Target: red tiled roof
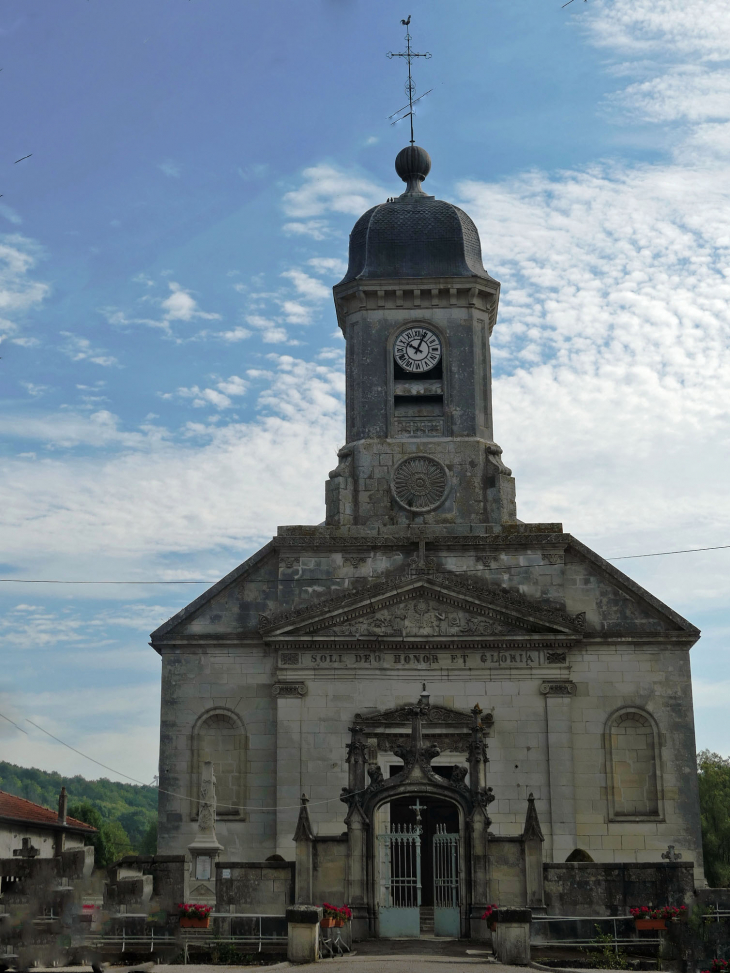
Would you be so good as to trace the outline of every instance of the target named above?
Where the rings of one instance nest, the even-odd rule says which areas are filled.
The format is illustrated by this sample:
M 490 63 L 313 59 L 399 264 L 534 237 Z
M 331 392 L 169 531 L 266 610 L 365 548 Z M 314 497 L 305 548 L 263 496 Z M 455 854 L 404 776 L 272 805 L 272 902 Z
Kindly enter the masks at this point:
M 57 811 L 49 809 L 22 798 L 0 791 L 0 818 L 5 818 L 50 826 L 59 824 Z M 68 816 L 66 822 L 67 827 L 96 833 L 96 829 L 85 823 Z

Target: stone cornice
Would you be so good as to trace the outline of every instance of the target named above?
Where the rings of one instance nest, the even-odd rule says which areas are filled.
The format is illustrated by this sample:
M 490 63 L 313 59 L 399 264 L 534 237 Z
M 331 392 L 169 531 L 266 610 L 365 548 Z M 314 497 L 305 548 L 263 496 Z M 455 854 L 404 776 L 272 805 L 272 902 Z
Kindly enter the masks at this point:
M 570 540 L 570 535 L 562 533 L 562 524 L 536 524 L 529 525 L 508 525 L 489 533 L 471 533 L 468 526 L 458 533 L 452 528 L 441 528 L 437 526 L 380 528 L 377 533 L 366 528 L 345 528 L 329 527 L 315 528 L 283 527 L 272 541 L 272 546 L 280 551 L 310 549 L 314 551 L 364 551 L 381 548 L 393 548 L 414 545 L 422 540 L 433 548 L 446 550 L 472 547 L 477 549 L 480 555 L 522 547 L 531 546 L 542 548 L 550 546 L 563 551 Z
M 386 310 L 407 312 L 414 317 L 425 314 L 434 309 L 467 308 L 482 312 L 488 316 L 490 334 L 496 322 L 500 287 L 497 280 L 474 277 L 405 278 L 354 280 L 342 285 L 335 285 L 333 292 L 339 326 L 344 332 L 345 322 L 349 316 Z

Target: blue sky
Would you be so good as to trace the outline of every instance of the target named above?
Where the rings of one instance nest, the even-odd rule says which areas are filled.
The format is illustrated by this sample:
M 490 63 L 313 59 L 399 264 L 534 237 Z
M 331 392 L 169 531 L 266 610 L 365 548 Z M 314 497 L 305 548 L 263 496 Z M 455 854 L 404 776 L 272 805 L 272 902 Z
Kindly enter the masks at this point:
M 730 378 L 730 14 L 720 0 L 575 0 L 574 4 L 416 0 L 399 10 L 391 2 L 246 0 L 5 0 L 0 10 L 0 309 L 2 577 L 31 579 L 217 579 L 266 541 L 280 524 L 323 520 L 323 484 L 343 437 L 343 343 L 337 332 L 329 288 L 341 277 L 350 227 L 365 208 L 401 190 L 392 163 L 408 134 L 386 118 L 405 102 L 403 64 L 384 55 L 404 48 L 400 18 L 411 13 L 414 48 L 434 55 L 414 69 L 419 92 L 434 89 L 419 105 L 415 134 L 434 159 L 427 190 L 464 206 L 479 224 L 487 269 L 503 283 L 500 319 L 494 335 L 496 437 L 517 477 L 518 513 L 523 520 L 556 521 L 605 556 L 730 543 L 727 386 Z M 127 775 L 149 781 L 156 771 L 159 662 L 147 643 L 148 632 L 198 594 L 201 586 L 78 586 L 1 584 L 2 712 L 28 731 L 0 726 L 0 755 L 15 762 L 95 776 L 100 769 L 45 737 L 26 718 Z M 699 745 L 728 754 L 730 550 L 616 563 L 704 630 L 692 654 Z

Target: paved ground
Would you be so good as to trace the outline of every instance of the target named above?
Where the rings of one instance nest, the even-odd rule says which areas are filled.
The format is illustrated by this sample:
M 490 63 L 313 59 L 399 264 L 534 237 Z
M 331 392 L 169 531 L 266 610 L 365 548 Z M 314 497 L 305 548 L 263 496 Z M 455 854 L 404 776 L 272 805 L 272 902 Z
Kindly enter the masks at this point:
M 320 973 L 422 973 L 458 973 L 462 969 L 468 973 L 477 973 L 481 970 L 490 973 L 527 973 L 526 968 L 501 965 L 494 961 L 490 950 L 485 950 L 483 943 L 472 943 L 454 940 L 435 944 L 418 941 L 390 940 L 356 944 L 356 955 L 338 959 L 323 960 L 318 963 L 299 966 L 282 963 L 257 969 L 275 971 L 286 970 L 316 971 Z M 183 965 L 163 965 L 141 964 L 126 968 L 129 973 L 138 969 L 147 973 L 251 973 L 252 967 L 193 964 Z M 63 967 L 63 973 L 91 973 L 90 967 Z M 108 973 L 125 973 L 124 967 L 109 966 Z M 59 968 L 49 969 L 47 973 L 59 973 Z M 607 971 L 593 970 L 589 973 L 612 973 Z M 39 967 L 34 973 L 44 973 Z

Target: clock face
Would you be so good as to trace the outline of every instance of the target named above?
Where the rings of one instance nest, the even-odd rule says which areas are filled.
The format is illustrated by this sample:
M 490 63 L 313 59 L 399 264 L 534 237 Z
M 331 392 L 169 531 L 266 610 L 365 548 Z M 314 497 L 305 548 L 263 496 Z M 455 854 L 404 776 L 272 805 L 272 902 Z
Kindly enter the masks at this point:
M 442 351 L 440 339 L 434 332 L 427 328 L 418 326 L 410 328 L 399 335 L 394 346 L 394 356 L 397 363 L 405 370 L 411 372 L 424 372 L 429 370 L 437 364 L 441 358 Z

